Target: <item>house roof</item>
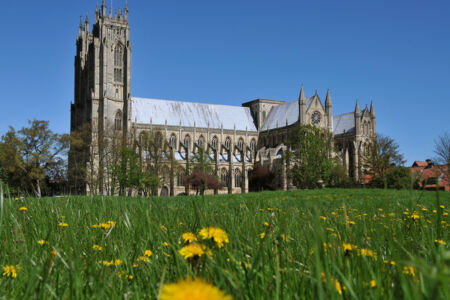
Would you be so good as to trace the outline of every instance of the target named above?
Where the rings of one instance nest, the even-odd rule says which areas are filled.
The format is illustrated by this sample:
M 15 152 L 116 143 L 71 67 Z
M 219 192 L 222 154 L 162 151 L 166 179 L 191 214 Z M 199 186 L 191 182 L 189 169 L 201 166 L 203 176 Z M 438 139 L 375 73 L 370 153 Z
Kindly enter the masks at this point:
M 414 167 L 424 167 L 428 166 L 428 162 L 424 161 L 414 161 L 413 165 L 411 166 Z
M 131 97 L 132 107 L 131 118 L 132 122 L 143 124 L 165 125 L 174 126 L 196 127 L 203 128 L 209 127 L 218 129 L 222 127 L 228 130 L 246 130 L 256 132 L 257 130 L 253 121 L 249 108 L 237 106 L 212 104 L 179 101 L 143 98 Z

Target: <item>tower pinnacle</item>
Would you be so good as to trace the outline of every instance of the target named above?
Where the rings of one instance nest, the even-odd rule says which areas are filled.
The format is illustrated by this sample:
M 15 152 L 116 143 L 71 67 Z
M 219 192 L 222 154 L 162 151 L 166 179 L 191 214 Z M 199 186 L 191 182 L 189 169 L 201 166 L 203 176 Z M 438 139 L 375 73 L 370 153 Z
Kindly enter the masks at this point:
M 303 84 L 301 84 L 301 88 L 299 98 L 300 101 L 302 101 L 306 100 L 304 93 Z

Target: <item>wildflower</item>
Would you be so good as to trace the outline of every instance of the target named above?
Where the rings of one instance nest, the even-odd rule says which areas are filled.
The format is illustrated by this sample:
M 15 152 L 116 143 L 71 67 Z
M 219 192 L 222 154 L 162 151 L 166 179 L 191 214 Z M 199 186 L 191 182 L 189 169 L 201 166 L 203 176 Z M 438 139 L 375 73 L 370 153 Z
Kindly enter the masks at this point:
M 160 229 L 164 231 L 167 231 L 167 229 L 164 225 L 160 225 Z
M 340 282 L 336 279 L 333 279 L 332 277 L 331 281 L 332 285 L 334 285 L 337 292 L 341 295 L 342 295 L 342 287 Z
M 409 274 L 413 276 L 414 278 L 415 274 L 415 268 L 411 266 L 404 266 L 403 271 L 403 273 L 408 275 Z
M 168 253 L 163 251 L 163 255 L 165 255 L 166 257 L 170 257 L 172 256 Z
M 447 243 L 446 242 L 442 240 L 436 239 L 435 242 L 437 244 L 446 245 Z
M 169 244 L 167 242 L 163 242 L 163 246 L 167 247 Z
M 266 234 L 265 232 L 261 233 L 259 235 L 261 239 L 265 239 L 264 238 Z
M 3 267 L 3 273 L 2 275 L 6 277 L 15 278 L 17 277 L 17 274 L 20 269 L 20 267 L 11 265 L 7 265 Z
M 150 261 L 149 257 L 147 256 L 139 256 L 137 259 L 138 263 L 139 262 L 149 263 Z
M 185 244 L 186 243 L 191 243 L 195 241 L 197 241 L 197 237 L 194 233 L 190 232 L 185 232 L 187 233 L 183 233 L 181 237 Z
M 440 205 L 440 208 L 443 209 L 446 207 L 444 205 Z
M 15 201 L 18 201 L 20 199 L 17 197 L 15 197 Z
M 348 221 L 346 222 L 348 226 L 356 225 L 355 224 L 355 222 L 350 220 L 351 221 Z
M 100 251 L 104 250 L 102 249 L 104 248 L 98 245 L 94 244 L 92 248 L 95 250 Z
M 23 206 L 19 208 L 19 211 L 27 211 L 27 207 Z
M 324 216 L 320 216 L 320 218 L 324 221 L 326 221 L 328 219 Z
M 203 256 L 205 253 L 209 255 L 212 255 L 211 251 L 205 246 L 200 244 L 189 244 L 178 251 L 181 256 L 187 260 L 191 258 L 195 259 L 196 258 Z
M 232 300 L 232 297 L 227 295 L 222 291 L 216 287 L 206 282 L 202 279 L 198 278 L 194 279 L 188 278 L 180 280 L 176 283 L 164 284 L 161 291 L 160 300 L 182 300 L 186 299 L 207 300 Z
M 229 239 L 227 233 L 223 230 L 221 228 L 215 227 L 207 227 L 200 230 L 199 235 L 202 239 L 211 239 L 216 243 L 219 248 L 222 248 L 224 245 L 224 243 L 229 243 Z
M 118 266 L 122 264 L 122 261 L 120 259 L 116 259 L 116 260 L 107 261 L 103 260 L 104 261 L 99 261 L 99 263 L 105 266 Z
M 269 223 L 266 221 L 262 224 L 267 227 L 269 226 Z
M 179 226 L 182 226 L 184 223 L 180 221 L 179 224 Z
M 343 243 L 343 249 L 347 255 L 350 251 L 351 251 L 357 248 L 355 247 L 357 246 L 347 243 Z
M 361 250 L 361 255 L 366 256 L 373 257 L 375 256 L 374 252 L 370 249 L 366 249 L 364 248 L 362 249 Z
M 414 212 L 411 216 L 412 219 L 415 220 L 419 219 L 420 217 L 417 212 Z
M 326 230 L 332 232 L 334 231 L 334 229 L 329 227 L 327 227 Z
M 48 244 L 48 241 L 46 241 L 42 239 L 36 242 L 39 242 L 37 243 L 41 245 Z
M 370 283 L 371 288 L 375 288 L 377 285 L 376 281 L 375 280 L 371 280 Z
M 63 227 L 68 227 L 68 224 L 64 222 L 60 222 L 59 224 L 58 222 L 58 226 Z
M 150 257 L 152 256 L 152 251 L 150 250 L 145 250 L 144 253 L 145 256 Z

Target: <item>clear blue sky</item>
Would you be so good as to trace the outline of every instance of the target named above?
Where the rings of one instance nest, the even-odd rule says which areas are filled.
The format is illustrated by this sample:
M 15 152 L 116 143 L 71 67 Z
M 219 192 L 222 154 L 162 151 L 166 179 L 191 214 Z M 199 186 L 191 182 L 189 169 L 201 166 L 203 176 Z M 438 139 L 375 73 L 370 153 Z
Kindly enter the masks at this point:
M 323 100 L 328 87 L 331 92 L 334 114 L 353 111 L 356 98 L 363 108 L 373 98 L 377 117 L 377 131 L 394 138 L 410 163 L 432 157 L 433 141 L 438 135 L 450 129 L 450 1 L 381 0 L 371 1 L 230 0 L 226 1 L 200 0 L 183 0 L 145 1 L 129 0 L 132 52 L 132 96 L 239 105 L 255 98 L 294 100 L 298 97 L 300 83 L 304 84 L 307 96 L 313 94 L 316 89 Z M 95 5 L 102 1 L 34 1 L 23 0 L 19 1 L 3 1 L 0 24 L 3 29 L 0 51 L 0 135 L 11 125 L 18 129 L 26 124 L 28 119 L 49 120 L 53 131 L 69 133 L 70 103 L 73 99 L 75 40 L 78 33 L 79 16 L 88 13 L 91 24 L 94 20 Z M 125 1 L 113 0 L 113 8 L 123 7 Z

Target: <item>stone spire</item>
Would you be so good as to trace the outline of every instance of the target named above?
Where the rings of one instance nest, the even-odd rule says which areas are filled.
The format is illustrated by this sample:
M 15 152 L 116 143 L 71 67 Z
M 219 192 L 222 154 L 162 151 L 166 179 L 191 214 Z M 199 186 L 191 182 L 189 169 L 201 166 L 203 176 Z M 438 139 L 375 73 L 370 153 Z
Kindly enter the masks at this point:
M 306 99 L 304 93 L 303 84 L 301 84 L 301 88 L 299 98 L 300 101 L 306 101 Z
M 371 100 L 370 111 L 370 115 L 371 113 L 372 117 L 375 117 L 375 113 L 373 105 L 373 100 Z
M 89 25 L 88 14 L 86 14 L 85 23 L 85 31 L 88 32 L 89 32 Z
M 105 17 L 106 15 L 106 7 L 105 0 L 103 0 L 102 3 L 101 9 L 102 17 Z
M 361 114 L 361 112 L 358 99 L 356 100 L 355 111 L 355 115 L 360 116 Z
M 82 17 L 82 16 L 80 16 L 79 31 L 79 32 L 80 37 L 83 30 Z
M 96 24 L 98 22 L 100 14 L 98 4 L 96 4 L 95 17 Z
M 328 88 L 325 102 L 325 106 L 328 107 L 328 106 L 332 106 L 331 98 L 329 89 Z
M 129 13 L 128 8 L 127 0 L 125 1 L 125 5 L 124 16 L 125 14 L 124 18 L 125 16 L 125 21 L 129 20 L 128 19 L 128 11 Z
M 304 94 L 303 83 L 301 86 L 301 89 L 299 97 L 299 124 L 303 125 L 306 124 L 306 98 Z

